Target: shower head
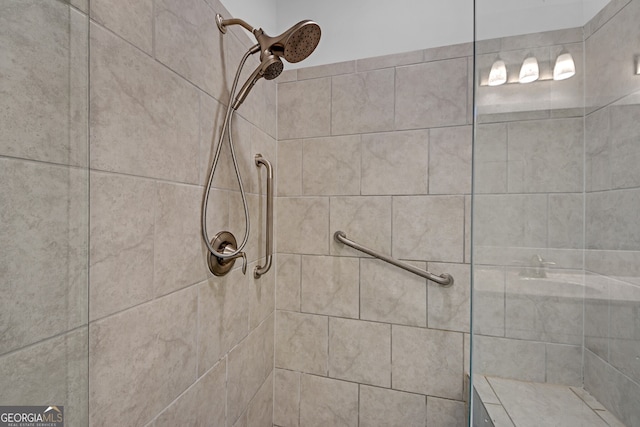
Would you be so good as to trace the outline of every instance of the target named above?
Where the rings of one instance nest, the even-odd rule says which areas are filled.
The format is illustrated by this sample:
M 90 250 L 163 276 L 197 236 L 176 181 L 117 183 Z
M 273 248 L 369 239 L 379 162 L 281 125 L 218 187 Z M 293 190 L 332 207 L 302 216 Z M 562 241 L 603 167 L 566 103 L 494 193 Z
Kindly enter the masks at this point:
M 319 43 L 321 36 L 321 30 L 318 24 L 310 20 L 305 20 L 298 23 L 280 35 L 275 37 L 268 36 L 260 29 L 254 30 L 253 33 L 260 45 L 261 49 L 261 55 L 271 53 L 281 57 L 291 63 L 297 63 L 307 58 L 315 49 Z
M 251 75 L 240 90 L 233 103 L 232 108 L 236 111 L 244 101 L 250 91 L 260 78 L 264 78 L 267 80 L 272 80 L 279 76 L 283 70 L 283 64 L 280 58 L 274 55 L 270 55 L 263 59 L 256 69 Z

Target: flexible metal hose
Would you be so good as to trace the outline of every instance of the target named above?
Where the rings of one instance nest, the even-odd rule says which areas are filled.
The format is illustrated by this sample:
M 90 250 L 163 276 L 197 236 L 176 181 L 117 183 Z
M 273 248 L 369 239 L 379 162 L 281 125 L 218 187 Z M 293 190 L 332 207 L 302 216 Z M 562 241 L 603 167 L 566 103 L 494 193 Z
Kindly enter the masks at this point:
M 226 112 L 219 140 L 217 145 L 204 196 L 202 206 L 202 235 L 205 243 L 209 251 L 214 255 L 222 259 L 227 259 L 235 257 L 242 252 L 249 238 L 250 227 L 249 210 L 234 148 L 232 136 L 232 121 L 235 111 L 232 107 L 232 103 L 242 69 L 248 57 L 259 49 L 259 45 L 255 45 L 250 50 L 246 52 L 241 61 L 238 68 L 234 79 Z M 212 246 L 207 231 L 207 208 L 214 175 L 220 155 L 225 134 L 228 134 L 230 150 L 243 204 L 246 225 L 244 238 L 241 243 L 235 251 L 228 253 L 222 253 L 215 250 Z

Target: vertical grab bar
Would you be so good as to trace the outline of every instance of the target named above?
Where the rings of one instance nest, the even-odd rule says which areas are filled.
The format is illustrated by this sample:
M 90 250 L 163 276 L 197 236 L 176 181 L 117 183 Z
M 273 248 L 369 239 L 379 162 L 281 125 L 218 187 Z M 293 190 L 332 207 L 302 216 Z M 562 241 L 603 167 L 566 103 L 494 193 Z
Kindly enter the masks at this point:
M 255 154 L 255 163 L 257 167 L 265 166 L 267 170 L 267 180 L 266 189 L 267 193 L 266 220 L 266 257 L 264 266 L 257 265 L 254 269 L 254 278 L 258 279 L 263 275 L 268 272 L 271 267 L 272 262 L 273 228 L 273 169 L 271 163 L 260 154 Z

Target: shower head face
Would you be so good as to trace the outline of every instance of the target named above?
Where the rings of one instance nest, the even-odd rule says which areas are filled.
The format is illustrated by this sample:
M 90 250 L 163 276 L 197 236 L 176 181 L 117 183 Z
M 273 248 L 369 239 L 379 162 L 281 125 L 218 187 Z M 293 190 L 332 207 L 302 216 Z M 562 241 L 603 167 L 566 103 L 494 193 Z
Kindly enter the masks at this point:
M 262 61 L 262 76 L 267 80 L 272 80 L 279 76 L 282 73 L 284 66 L 281 60 L 276 55 L 272 55 L 266 59 Z
M 296 63 L 301 61 L 308 57 L 316 48 L 319 43 L 321 35 L 321 30 L 318 24 L 310 20 L 306 20 L 298 23 L 280 35 L 275 37 L 270 37 L 260 30 L 254 33 L 260 45 L 262 53 L 261 56 L 272 54 L 282 57 L 291 63 Z

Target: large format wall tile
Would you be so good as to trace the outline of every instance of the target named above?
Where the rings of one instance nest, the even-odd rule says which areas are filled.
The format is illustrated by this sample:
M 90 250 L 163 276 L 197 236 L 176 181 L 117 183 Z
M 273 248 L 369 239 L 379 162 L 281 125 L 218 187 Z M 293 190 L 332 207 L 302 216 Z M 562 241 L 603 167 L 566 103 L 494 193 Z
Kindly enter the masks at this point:
M 640 106 L 637 102 L 630 105 L 614 105 L 609 108 L 610 114 L 611 125 L 610 141 L 611 147 L 609 168 L 611 175 L 611 184 L 613 189 L 630 188 L 640 186 L 640 172 L 636 166 L 640 160 L 640 150 L 638 146 L 638 140 L 640 136 L 640 124 L 637 119 L 640 110 Z
M 428 282 L 428 319 L 427 323 L 429 328 L 463 332 L 470 332 L 470 322 L 471 314 L 470 307 L 471 293 L 470 266 L 466 264 L 456 264 L 434 263 L 429 262 L 428 265 L 429 271 L 437 275 L 444 273 L 450 274 L 454 279 L 454 284 L 450 287 L 443 287 L 433 282 Z
M 329 318 L 329 377 L 361 383 L 387 387 L 391 387 L 391 325 L 347 319 Z
M 276 259 L 276 309 L 292 311 L 300 311 L 300 296 L 301 260 L 301 256 L 297 255 L 281 254 L 277 254 Z
M 199 99 L 197 90 L 162 65 L 114 35 L 94 24 L 91 28 L 91 115 L 90 119 L 91 135 L 91 167 L 95 169 L 167 179 L 183 182 L 197 183 L 199 176 Z
M 421 427 L 425 426 L 427 409 L 425 396 L 392 390 L 360 385 L 360 391 L 359 414 L 359 427 L 375 427 L 383 425 L 390 427 Z
M 93 0 L 90 5 L 90 12 L 91 18 L 107 27 L 123 38 L 150 55 L 153 53 L 153 0 L 145 0 L 133 2 L 122 0 Z
M 328 365 L 328 318 L 324 316 L 319 316 L 282 311 L 278 311 L 276 326 L 276 348 L 275 363 L 276 367 L 321 375 L 327 375 Z
M 360 168 L 361 148 L 360 135 L 339 137 L 308 139 L 303 142 L 302 190 L 304 195 L 358 195 L 360 191 L 360 178 L 361 172 Z
M 362 194 L 373 195 L 428 194 L 429 142 L 429 130 L 417 130 L 409 131 L 362 135 L 362 179 L 361 188 Z
M 475 143 L 474 160 L 474 189 L 476 193 L 507 193 L 507 170 L 508 166 L 507 159 L 508 154 L 507 149 L 507 124 L 503 123 L 498 123 L 494 124 L 476 124 L 474 145 Z
M 471 194 L 471 184 L 472 136 L 472 126 L 450 127 L 430 130 L 429 151 L 429 194 Z
M 405 259 L 437 261 L 462 262 L 464 254 L 464 196 L 403 196 L 394 198 L 393 209 L 393 257 Z
M 278 426 L 285 427 L 298 427 L 299 423 L 300 389 L 300 380 L 301 374 L 297 372 L 280 369 L 276 369 L 274 380 L 274 416 L 273 423 Z
M 474 340 L 474 367 L 478 373 L 535 382 L 545 382 L 545 354 L 546 348 L 545 343 L 520 340 L 499 338 L 477 335 Z
M 385 69 L 332 77 L 332 134 L 337 135 L 392 130 L 394 126 L 394 119 L 395 69 Z
M 252 398 L 272 372 L 274 368 L 274 316 L 272 316 L 252 331 L 250 335 L 230 352 L 228 358 L 227 389 L 227 426 L 231 426 L 247 408 Z
M 165 64 L 185 78 L 218 99 L 225 91 L 224 67 L 226 63 L 222 48 L 227 41 L 219 31 L 215 22 L 215 13 L 204 1 L 192 0 L 169 1 L 165 0 L 157 0 L 154 8 L 155 54 L 159 61 Z
M 0 240 L 3 246 L 0 261 L 0 276 L 3 284 L 0 288 L 0 322 L 3 332 L 0 348 L 0 355 L 7 352 L 75 328 L 86 322 L 88 296 L 86 263 L 88 254 L 88 189 L 86 185 L 88 179 L 86 171 L 60 166 L 5 158 L 0 160 Z
M 462 399 L 463 389 L 463 335 L 460 333 L 392 325 L 392 385 L 394 389 L 454 399 Z
M 467 423 L 466 409 L 467 411 L 465 402 L 438 398 L 437 397 L 427 396 L 427 426 L 450 427 L 463 427 Z
M 586 195 L 586 247 L 590 249 L 598 249 L 624 251 L 637 251 L 640 246 L 640 230 L 638 226 L 638 206 L 640 206 L 640 190 L 636 189 L 592 193 Z
M 300 416 L 300 425 L 307 427 L 320 427 L 324 426 L 345 427 L 356 427 L 358 423 L 358 384 L 309 375 L 303 375 L 301 381 Z
M 155 183 L 151 180 L 119 175 L 95 172 L 91 174 L 91 226 L 90 241 L 91 245 L 90 260 L 90 314 L 92 319 L 97 319 L 149 300 L 153 298 L 154 232 Z
M 396 129 L 422 128 L 466 124 L 467 120 L 467 104 L 468 70 L 466 58 L 431 62 L 403 67 L 397 67 L 396 72 L 396 97 L 395 120 Z
M 247 427 L 273 427 L 273 406 L 274 387 L 273 374 L 271 374 L 264 382 L 249 404 L 246 414 L 247 421 L 246 423 Z
M 279 237 L 276 242 L 277 252 L 311 254 L 328 254 L 329 250 L 329 198 L 279 198 L 277 201 L 275 235 Z
M 359 267 L 358 259 L 342 257 L 331 257 L 303 256 L 302 261 L 301 286 L 301 310 L 304 312 L 354 318 L 359 318 L 359 287 L 358 283 Z
M 278 140 L 310 137 L 327 136 L 331 134 L 331 78 L 323 78 L 294 82 L 290 82 L 279 85 L 278 90 Z
M 89 337 L 90 421 L 91 426 L 124 425 L 143 425 L 148 422 L 159 412 L 166 407 L 196 380 L 196 357 L 197 294 L 194 287 L 153 301 L 91 324 Z

